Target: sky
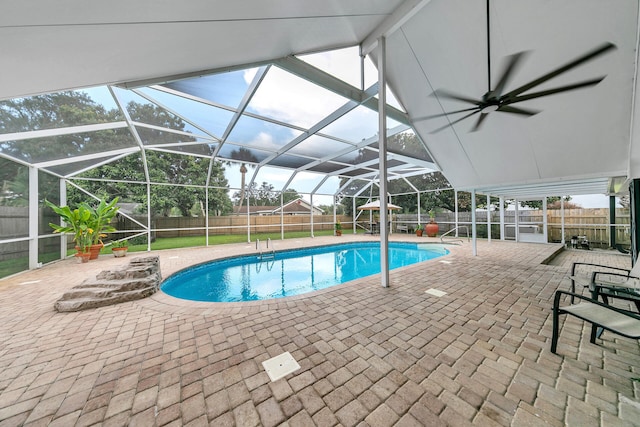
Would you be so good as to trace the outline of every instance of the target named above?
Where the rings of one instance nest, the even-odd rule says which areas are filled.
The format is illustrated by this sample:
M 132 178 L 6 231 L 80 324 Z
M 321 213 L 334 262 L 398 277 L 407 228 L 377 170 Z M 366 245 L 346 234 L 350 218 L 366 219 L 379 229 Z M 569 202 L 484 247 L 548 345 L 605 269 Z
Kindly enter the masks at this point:
M 345 99 L 276 67 L 272 66 L 249 105 L 248 111 L 306 128 L 311 127 L 344 103 Z M 361 87 L 360 62 L 357 47 L 303 56 L 299 58 L 328 72 L 354 86 Z M 254 143 L 270 145 L 274 148 L 279 148 L 299 135 L 299 131 L 260 121 L 254 120 L 251 126 L 238 127 L 229 137 L 229 141 L 241 141 L 250 145 Z M 362 107 L 349 116 L 349 120 L 339 120 L 324 129 L 326 133 L 359 142 L 363 136 L 370 136 L 377 132 L 377 113 Z M 214 79 L 223 78 L 223 83 L 216 81 L 210 99 L 230 105 L 238 102 L 238 93 L 243 94 L 259 69 L 255 68 L 242 71 L 204 77 Z M 291 171 L 272 167 L 264 167 L 259 170 L 255 180 L 259 187 L 263 181 L 269 183 L 277 190 L 282 189 L 291 176 Z M 300 192 L 311 192 L 324 176 L 319 174 L 302 172 L 297 174 L 288 187 Z M 609 198 L 603 195 L 572 196 L 572 202 L 585 207 L 609 207 Z M 116 107 L 106 88 L 87 89 L 93 99 L 104 104 L 108 108 Z M 230 165 L 225 168 L 230 187 L 239 188 L 241 182 L 240 165 Z M 365 61 L 365 88 L 377 81 L 377 70 L 367 57 Z M 318 192 L 332 195 L 337 190 L 339 183 L 339 178 L 330 178 Z M 316 195 L 313 201 L 315 205 L 329 205 L 333 203 L 332 196 Z M 390 91 L 387 96 L 390 104 L 403 109 Z M 252 179 L 255 169 L 249 168 L 246 178 L 247 184 Z M 212 114 L 205 110 L 196 112 L 211 119 Z M 220 126 L 224 127 L 228 119 L 220 116 Z M 309 195 L 303 195 L 304 200 L 309 201 Z M 159 99 L 167 103 L 168 98 Z M 237 191 L 231 189 L 230 196 Z M 200 84 L 207 83 L 201 80 Z

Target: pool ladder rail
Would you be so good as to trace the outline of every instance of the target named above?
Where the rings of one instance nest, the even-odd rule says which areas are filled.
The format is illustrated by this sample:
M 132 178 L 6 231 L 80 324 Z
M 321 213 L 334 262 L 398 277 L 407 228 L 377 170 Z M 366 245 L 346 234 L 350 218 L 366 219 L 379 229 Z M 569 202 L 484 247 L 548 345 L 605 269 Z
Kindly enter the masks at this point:
M 269 248 L 271 249 L 266 251 L 262 251 L 261 245 L 259 239 L 256 239 L 256 251 L 260 251 L 258 256 L 260 260 L 260 261 L 271 260 L 275 260 L 275 249 L 273 243 L 269 237 L 266 244 L 268 250 Z
M 266 263 L 266 267 L 269 272 L 274 265 L 275 259 L 275 251 L 274 246 L 269 237 L 267 240 L 267 248 L 271 247 L 271 251 L 262 251 L 259 239 L 256 239 L 256 250 L 259 251 L 258 260 L 259 258 L 260 263 L 256 264 L 256 272 L 259 272 L 261 270 L 263 263 Z
M 441 243 L 449 243 L 462 244 L 463 240 L 459 238 L 457 237 L 459 236 L 452 237 L 454 236 L 447 236 L 450 234 L 459 230 L 464 229 L 466 230 L 467 240 L 468 241 L 470 241 L 469 229 L 468 226 L 464 225 L 462 226 L 454 227 L 445 233 L 441 235 L 440 239 Z M 450 239 L 445 241 L 445 237 L 447 237 Z

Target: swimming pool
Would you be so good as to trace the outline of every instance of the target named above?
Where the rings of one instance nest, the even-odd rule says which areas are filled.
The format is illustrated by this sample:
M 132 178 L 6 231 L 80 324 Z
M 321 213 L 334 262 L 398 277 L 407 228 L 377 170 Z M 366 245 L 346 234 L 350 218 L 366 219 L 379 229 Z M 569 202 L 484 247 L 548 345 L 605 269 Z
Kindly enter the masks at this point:
M 272 259 L 261 259 L 255 254 L 214 261 L 188 268 L 170 276 L 161 285 L 161 290 L 167 294 L 179 298 L 197 301 L 220 302 L 233 302 L 258 300 L 287 297 L 325 288 L 374 274 L 380 273 L 380 242 L 360 242 L 276 252 Z M 436 258 L 450 253 L 443 245 L 389 242 L 389 270 Z

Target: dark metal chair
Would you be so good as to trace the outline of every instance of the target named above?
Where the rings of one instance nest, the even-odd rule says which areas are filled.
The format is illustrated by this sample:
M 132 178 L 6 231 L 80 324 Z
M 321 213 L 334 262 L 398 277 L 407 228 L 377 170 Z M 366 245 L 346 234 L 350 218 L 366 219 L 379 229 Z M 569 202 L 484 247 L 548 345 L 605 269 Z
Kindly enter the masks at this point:
M 553 326 L 551 346 L 551 353 L 556 353 L 559 334 L 559 316 L 565 314 L 569 314 L 591 323 L 590 343 L 594 343 L 598 334 L 598 329 L 607 330 L 628 338 L 636 339 L 640 339 L 640 315 L 598 301 L 581 295 L 559 290 L 555 294 L 553 308 Z M 569 296 L 571 300 L 580 299 L 580 303 L 564 306 L 560 306 L 560 301 L 563 295 Z

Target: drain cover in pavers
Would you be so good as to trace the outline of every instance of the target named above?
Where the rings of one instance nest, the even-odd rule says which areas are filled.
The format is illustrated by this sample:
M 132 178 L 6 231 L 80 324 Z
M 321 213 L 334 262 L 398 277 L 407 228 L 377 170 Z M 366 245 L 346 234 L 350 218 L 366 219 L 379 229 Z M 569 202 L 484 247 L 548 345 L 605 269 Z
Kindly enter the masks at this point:
M 288 351 L 284 353 L 262 362 L 264 368 L 272 382 L 284 377 L 290 373 L 300 369 L 300 366 Z
M 430 289 L 424 292 L 426 293 L 437 297 L 441 297 L 447 294 L 446 292 L 431 288 L 432 289 Z

